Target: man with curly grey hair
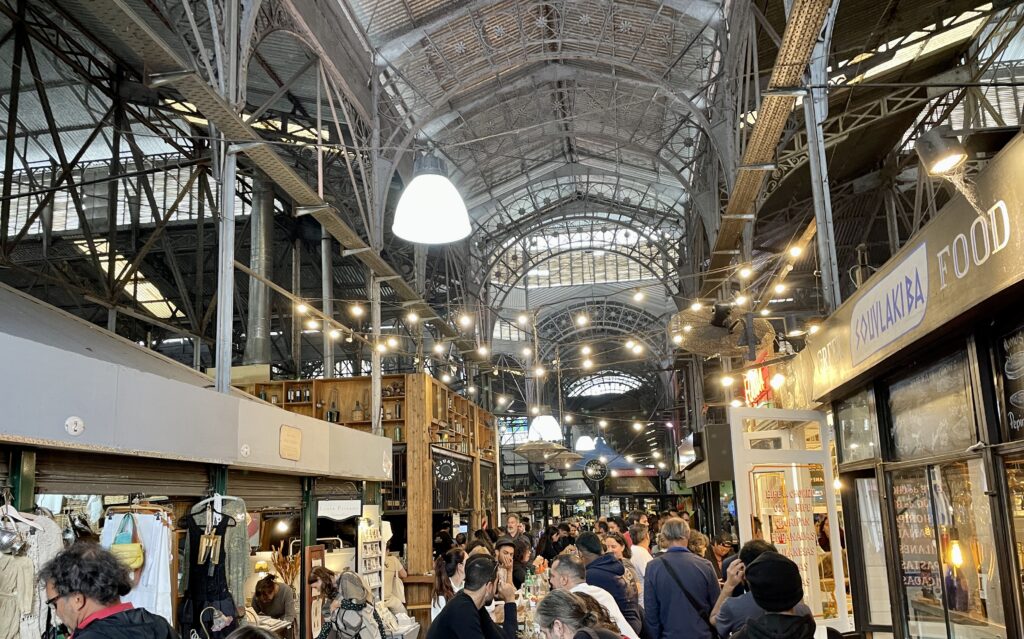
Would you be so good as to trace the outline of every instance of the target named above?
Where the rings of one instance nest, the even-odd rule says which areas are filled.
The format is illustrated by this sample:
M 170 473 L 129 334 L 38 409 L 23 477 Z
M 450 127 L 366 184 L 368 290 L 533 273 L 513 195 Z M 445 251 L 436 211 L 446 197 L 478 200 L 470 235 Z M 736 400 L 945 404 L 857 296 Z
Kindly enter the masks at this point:
M 95 544 L 79 543 L 59 554 L 41 569 L 39 579 L 45 583 L 47 603 L 66 626 L 73 631 L 73 639 L 177 639 L 178 635 L 163 618 L 142 609 L 135 609 L 131 603 L 122 603 L 120 599 L 131 591 L 132 585 L 128 568 L 110 552 Z

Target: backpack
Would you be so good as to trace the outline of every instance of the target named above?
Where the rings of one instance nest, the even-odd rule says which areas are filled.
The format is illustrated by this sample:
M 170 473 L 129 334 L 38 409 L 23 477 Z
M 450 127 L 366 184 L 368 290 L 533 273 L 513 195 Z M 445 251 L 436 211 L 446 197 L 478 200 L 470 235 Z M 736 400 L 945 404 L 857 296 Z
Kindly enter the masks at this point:
M 383 621 L 375 608 L 372 595 L 360 576 L 353 572 L 347 571 L 338 576 L 339 599 L 340 607 L 325 619 L 317 639 L 326 639 L 331 636 L 346 639 L 387 639 L 388 635 L 385 631 Z

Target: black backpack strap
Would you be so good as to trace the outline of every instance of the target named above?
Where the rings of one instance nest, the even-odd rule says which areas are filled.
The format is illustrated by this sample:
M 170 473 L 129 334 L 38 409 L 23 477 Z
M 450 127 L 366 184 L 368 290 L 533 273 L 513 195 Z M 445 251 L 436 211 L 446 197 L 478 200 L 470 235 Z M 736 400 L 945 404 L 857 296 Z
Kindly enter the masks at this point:
M 660 560 L 669 574 L 679 587 L 688 600 L 691 605 L 710 630 L 712 639 L 719 639 L 719 634 L 716 627 L 711 621 L 709 615 L 709 611 L 704 609 L 687 589 L 677 573 L 665 556 L 660 558 Z

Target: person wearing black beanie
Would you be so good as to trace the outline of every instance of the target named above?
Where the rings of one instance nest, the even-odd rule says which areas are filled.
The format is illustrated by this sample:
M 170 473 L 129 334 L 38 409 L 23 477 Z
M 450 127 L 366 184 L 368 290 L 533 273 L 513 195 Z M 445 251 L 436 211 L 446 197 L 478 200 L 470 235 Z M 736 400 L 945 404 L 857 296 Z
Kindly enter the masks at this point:
M 742 629 L 733 635 L 733 639 L 810 639 L 814 637 L 816 625 L 812 616 L 799 614 L 797 608 L 804 596 L 799 568 L 792 560 L 776 552 L 765 551 L 745 569 L 745 578 L 754 600 L 765 612 L 763 616 L 753 619 Z

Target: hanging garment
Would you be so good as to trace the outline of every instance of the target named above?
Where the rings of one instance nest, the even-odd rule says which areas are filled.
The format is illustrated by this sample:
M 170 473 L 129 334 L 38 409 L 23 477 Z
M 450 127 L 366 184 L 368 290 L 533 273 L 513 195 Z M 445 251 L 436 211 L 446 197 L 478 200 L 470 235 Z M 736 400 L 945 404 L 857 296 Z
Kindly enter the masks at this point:
M 27 556 L 15 556 L 0 553 L 0 639 L 34 639 L 39 635 L 22 635 L 20 621 L 23 615 L 32 613 L 34 589 L 33 582 L 34 575 L 32 560 Z
M 245 583 L 251 575 L 251 565 L 249 559 L 249 546 L 248 533 L 246 525 L 246 505 L 243 499 L 237 498 L 223 499 L 220 510 L 224 514 L 234 519 L 237 525 L 229 527 L 223 543 L 226 551 L 226 574 L 229 591 L 232 595 L 238 610 L 245 610 Z M 199 526 L 206 526 L 206 510 L 201 506 L 192 512 L 192 516 Z
M 226 552 L 224 538 L 230 526 L 239 527 L 231 516 L 223 516 L 217 525 L 199 526 L 193 517 L 189 516 L 184 519 L 188 532 L 189 565 L 187 583 L 182 610 L 179 617 L 182 635 L 186 637 L 196 636 L 205 639 L 224 639 L 239 626 L 237 609 L 228 588 L 226 573 Z
M 142 567 L 138 582 L 129 594 L 122 598 L 122 602 L 130 602 L 137 608 L 143 608 L 173 624 L 172 579 L 171 575 L 173 531 L 170 516 L 165 513 L 134 513 L 135 525 L 145 553 L 145 561 Z M 108 516 L 101 533 L 100 544 L 105 548 L 110 548 L 126 514 L 116 513 Z
M 45 564 L 55 557 L 63 548 L 62 530 L 56 522 L 46 516 L 36 516 L 34 521 L 40 528 L 36 529 L 24 524 L 18 524 L 18 529 L 28 539 L 29 543 L 26 556 L 30 559 L 33 575 L 37 574 Z M 24 611 L 20 622 L 21 636 L 33 639 L 40 637 L 47 628 L 48 609 L 46 605 L 45 584 L 33 582 L 29 609 Z

